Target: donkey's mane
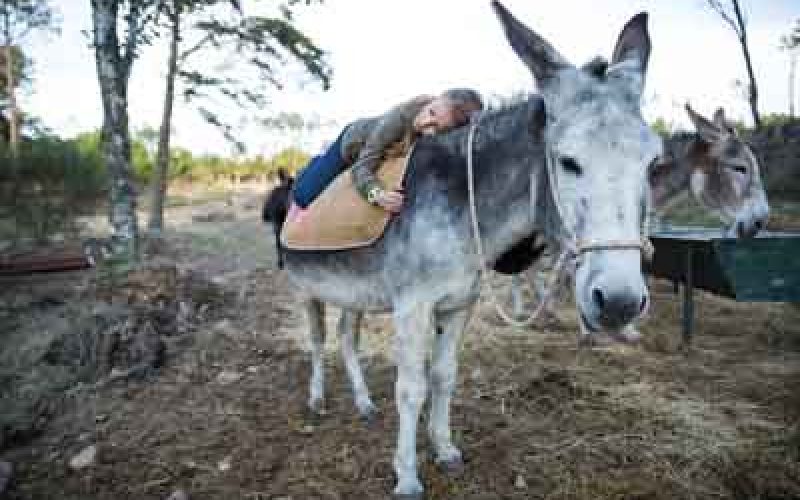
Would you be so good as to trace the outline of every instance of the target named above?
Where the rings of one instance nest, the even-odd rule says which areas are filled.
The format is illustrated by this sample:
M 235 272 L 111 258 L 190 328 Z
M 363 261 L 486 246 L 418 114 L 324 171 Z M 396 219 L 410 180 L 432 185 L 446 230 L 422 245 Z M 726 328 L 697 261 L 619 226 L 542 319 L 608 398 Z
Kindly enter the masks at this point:
M 664 149 L 664 157 L 669 158 L 679 158 L 685 156 L 688 146 L 701 138 L 697 132 L 680 130 L 671 134 L 663 141 Z

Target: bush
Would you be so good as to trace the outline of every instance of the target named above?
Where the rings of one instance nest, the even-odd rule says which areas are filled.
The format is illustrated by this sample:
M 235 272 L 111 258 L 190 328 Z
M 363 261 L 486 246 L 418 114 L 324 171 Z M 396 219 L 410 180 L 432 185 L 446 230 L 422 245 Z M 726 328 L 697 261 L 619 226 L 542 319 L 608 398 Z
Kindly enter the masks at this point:
M 12 245 L 26 239 L 45 241 L 54 234 L 67 232 L 76 228 L 75 217 L 88 211 L 93 211 L 105 192 L 106 178 L 100 155 L 76 141 L 65 141 L 55 138 L 47 137 L 21 143 L 18 154 L 15 160 L 7 148 L 0 144 L 0 237 L 11 241 Z

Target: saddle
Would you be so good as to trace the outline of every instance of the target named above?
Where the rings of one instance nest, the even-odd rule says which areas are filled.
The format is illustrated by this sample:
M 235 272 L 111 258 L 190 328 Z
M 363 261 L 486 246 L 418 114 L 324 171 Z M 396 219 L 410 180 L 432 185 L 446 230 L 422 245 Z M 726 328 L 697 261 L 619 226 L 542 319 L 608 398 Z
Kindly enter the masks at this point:
M 342 250 L 359 248 L 371 245 L 381 238 L 389 222 L 391 214 L 379 207 L 374 206 L 363 199 L 354 186 L 350 170 L 346 169 L 334 179 L 316 199 L 305 210 L 291 210 L 281 232 L 281 242 L 286 248 L 296 250 Z M 397 189 L 401 187 L 413 146 L 409 138 L 396 143 L 387 150 L 382 163 L 377 172 L 377 176 L 387 189 Z

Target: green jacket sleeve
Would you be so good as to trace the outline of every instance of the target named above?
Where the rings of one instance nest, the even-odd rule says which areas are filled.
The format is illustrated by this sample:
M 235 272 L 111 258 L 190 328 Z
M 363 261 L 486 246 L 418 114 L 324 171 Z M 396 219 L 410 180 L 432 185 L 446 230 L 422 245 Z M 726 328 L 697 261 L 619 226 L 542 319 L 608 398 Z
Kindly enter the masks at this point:
M 380 118 L 374 128 L 367 137 L 351 170 L 355 187 L 363 197 L 367 198 L 369 191 L 376 187 L 382 187 L 376 176 L 376 172 L 384 158 L 384 154 L 389 146 L 402 139 L 406 134 L 412 130 L 414 120 L 419 111 L 430 101 L 429 97 L 423 95 L 394 107 Z

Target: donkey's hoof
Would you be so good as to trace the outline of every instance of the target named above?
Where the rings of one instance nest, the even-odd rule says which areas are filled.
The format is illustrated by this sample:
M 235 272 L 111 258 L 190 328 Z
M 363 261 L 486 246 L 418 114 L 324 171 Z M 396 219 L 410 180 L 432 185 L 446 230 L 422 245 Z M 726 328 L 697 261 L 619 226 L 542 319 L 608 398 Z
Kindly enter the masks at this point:
M 424 500 L 424 488 L 417 478 L 412 480 L 400 481 L 395 488 L 393 493 L 392 498 L 398 500 Z
M 461 456 L 457 456 L 446 460 L 438 461 L 437 465 L 441 472 L 451 477 L 457 477 L 461 476 L 464 472 L 465 468 L 465 464 Z
M 308 405 L 308 409 L 309 413 L 315 414 L 321 416 L 326 413 L 324 406 L 324 400 L 321 398 L 314 398 L 309 400 Z
M 362 423 L 368 427 L 373 427 L 378 420 L 378 409 L 373 405 L 359 409 L 359 419 Z
M 629 326 L 624 329 L 619 335 L 619 340 L 624 343 L 631 344 L 636 344 L 640 342 L 642 338 L 642 334 L 633 326 Z
M 308 407 L 306 413 L 305 418 L 306 422 L 310 425 L 319 425 L 322 419 L 327 413 L 327 412 L 323 407 L 315 408 Z
M 425 500 L 425 495 L 423 490 L 418 492 L 406 493 L 393 493 L 392 498 L 394 500 Z

